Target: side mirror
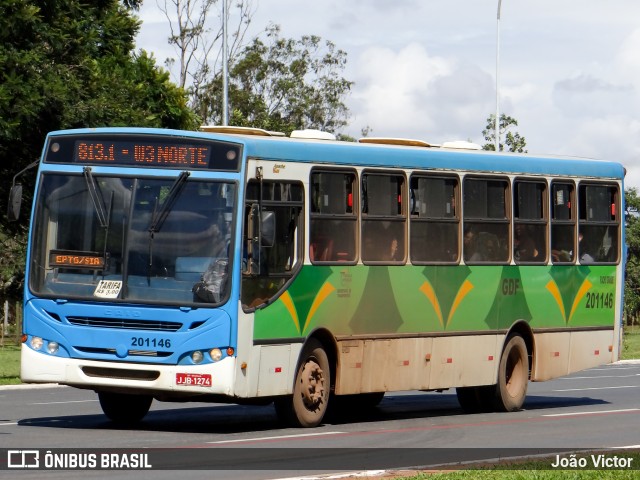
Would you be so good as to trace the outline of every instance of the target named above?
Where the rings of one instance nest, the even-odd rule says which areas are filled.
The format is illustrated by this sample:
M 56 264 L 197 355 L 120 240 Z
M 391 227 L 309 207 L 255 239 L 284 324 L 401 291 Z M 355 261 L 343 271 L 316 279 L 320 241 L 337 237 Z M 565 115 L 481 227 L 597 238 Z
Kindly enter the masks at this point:
M 262 211 L 261 214 L 261 222 L 260 226 L 261 234 L 261 246 L 272 247 L 275 243 L 275 212 L 271 211 Z
M 9 195 L 9 200 L 7 214 L 9 221 L 16 221 L 19 219 L 22 200 L 22 185 L 15 185 L 11 187 Z

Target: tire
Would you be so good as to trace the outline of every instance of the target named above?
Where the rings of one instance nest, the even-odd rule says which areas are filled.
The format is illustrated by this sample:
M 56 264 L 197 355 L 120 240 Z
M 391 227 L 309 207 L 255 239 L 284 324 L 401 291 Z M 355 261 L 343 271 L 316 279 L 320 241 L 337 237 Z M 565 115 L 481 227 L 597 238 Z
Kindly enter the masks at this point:
M 498 373 L 498 382 L 495 387 L 494 406 L 496 411 L 510 412 L 520 410 L 524 403 L 527 391 L 529 378 L 529 359 L 526 345 L 522 337 L 518 335 L 508 337 L 501 356 Z
M 101 407 L 105 415 L 112 421 L 116 423 L 125 425 L 130 424 L 134 424 L 142 420 L 148 412 L 152 403 L 153 397 L 146 395 L 137 395 L 108 392 L 98 392 L 99 399 Z
M 331 382 L 331 377 L 329 361 L 327 355 L 322 346 L 316 339 L 310 339 L 303 349 L 297 368 L 293 390 L 293 395 L 277 398 L 274 403 L 278 417 L 289 425 L 297 427 L 315 427 L 321 423 L 327 410 L 329 402 Z

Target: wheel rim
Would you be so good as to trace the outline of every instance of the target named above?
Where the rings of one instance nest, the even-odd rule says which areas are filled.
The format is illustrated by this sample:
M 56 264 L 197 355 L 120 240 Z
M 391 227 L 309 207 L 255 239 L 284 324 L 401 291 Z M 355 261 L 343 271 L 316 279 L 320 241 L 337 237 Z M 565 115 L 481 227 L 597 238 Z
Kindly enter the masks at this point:
M 303 368 L 300 380 L 301 384 L 301 394 L 304 405 L 310 411 L 314 411 L 318 410 L 324 401 L 325 389 L 325 380 L 323 371 L 318 363 L 315 360 L 311 359 L 306 362 Z

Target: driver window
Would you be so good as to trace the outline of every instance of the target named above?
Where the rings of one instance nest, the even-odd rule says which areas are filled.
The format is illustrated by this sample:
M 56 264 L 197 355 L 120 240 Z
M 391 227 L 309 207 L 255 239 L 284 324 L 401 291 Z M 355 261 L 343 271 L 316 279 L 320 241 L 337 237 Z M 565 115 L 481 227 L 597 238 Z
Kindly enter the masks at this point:
M 247 188 L 244 217 L 243 260 L 243 270 L 241 300 L 244 309 L 251 309 L 267 303 L 281 291 L 302 261 L 303 211 L 303 189 L 301 183 L 285 182 L 263 181 L 261 186 L 259 181 L 250 181 Z M 261 205 L 262 212 L 272 212 L 275 216 L 275 236 L 272 246 L 258 240 L 259 221 L 253 219 L 251 206 Z M 253 233 L 253 239 L 248 237 Z

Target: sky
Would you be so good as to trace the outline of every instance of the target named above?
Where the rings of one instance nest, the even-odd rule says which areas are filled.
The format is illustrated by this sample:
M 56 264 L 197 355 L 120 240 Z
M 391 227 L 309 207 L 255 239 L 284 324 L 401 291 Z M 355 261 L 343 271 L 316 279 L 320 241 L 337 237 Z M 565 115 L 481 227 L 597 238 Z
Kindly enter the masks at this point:
M 247 39 L 260 34 L 269 23 L 280 25 L 282 37 L 299 39 L 302 35 L 317 35 L 347 52 L 348 64 L 342 75 L 355 83 L 346 102 L 351 114 L 349 125 L 342 132 L 358 138 L 363 127 L 371 128 L 370 136 L 413 138 L 435 143 L 456 140 L 468 140 L 481 144 L 486 143 L 482 134 L 488 115 L 496 112 L 496 89 L 498 85 L 500 111 L 516 119 L 519 125 L 513 129 L 525 137 L 528 153 L 573 156 L 620 161 L 627 168 L 626 187 L 640 188 L 640 3 L 636 0 L 505 0 L 501 2 L 499 29 L 499 56 L 496 48 L 498 33 L 497 0 L 254 0 L 254 13 Z M 168 22 L 154 0 L 145 0 L 138 15 L 143 22 L 136 46 L 153 53 L 159 64 L 177 54 L 166 42 L 169 32 Z

